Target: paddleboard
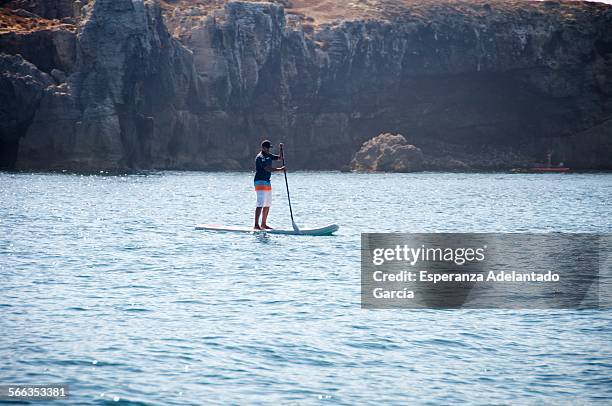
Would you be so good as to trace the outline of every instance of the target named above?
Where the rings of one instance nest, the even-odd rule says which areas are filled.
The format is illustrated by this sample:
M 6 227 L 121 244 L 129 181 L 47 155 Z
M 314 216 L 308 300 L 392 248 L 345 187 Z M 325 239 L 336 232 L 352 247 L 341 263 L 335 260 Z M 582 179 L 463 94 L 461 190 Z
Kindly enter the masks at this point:
M 339 225 L 333 224 L 318 228 L 304 228 L 297 231 L 290 229 L 257 230 L 250 227 L 228 226 L 209 224 L 199 224 L 195 226 L 195 230 L 217 231 L 222 232 L 231 232 L 254 233 L 280 234 L 291 235 L 325 236 L 332 234 L 339 229 Z

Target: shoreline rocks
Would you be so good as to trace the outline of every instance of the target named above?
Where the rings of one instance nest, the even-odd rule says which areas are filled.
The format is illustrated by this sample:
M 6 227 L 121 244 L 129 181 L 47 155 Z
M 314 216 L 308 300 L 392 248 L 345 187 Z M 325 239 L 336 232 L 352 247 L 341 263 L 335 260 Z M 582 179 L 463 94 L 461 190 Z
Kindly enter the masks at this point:
M 421 150 L 413 145 L 409 144 L 401 134 L 396 135 L 388 133 L 384 133 L 365 142 L 360 149 L 355 155 L 351 162 L 351 169 L 357 171 L 407 172 L 423 170 L 423 154 Z
M 494 149 L 469 151 L 462 146 L 439 143 L 429 144 L 425 150 L 413 145 L 402 134 L 383 133 L 363 143 L 361 147 L 355 154 L 348 167 L 351 171 L 362 172 L 407 172 L 430 171 L 463 171 L 490 170 L 494 171 L 533 167 L 536 163 L 533 158 L 515 151 Z

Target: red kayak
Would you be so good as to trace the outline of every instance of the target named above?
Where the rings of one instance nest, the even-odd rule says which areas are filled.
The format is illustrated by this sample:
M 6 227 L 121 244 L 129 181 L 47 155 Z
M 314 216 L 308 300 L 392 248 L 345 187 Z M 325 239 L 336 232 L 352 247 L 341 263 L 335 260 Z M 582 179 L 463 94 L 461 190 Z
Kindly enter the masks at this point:
M 566 172 L 570 170 L 570 168 L 566 167 L 544 167 L 540 168 L 531 168 L 528 170 L 535 172 Z
M 566 167 L 534 167 L 532 168 L 517 168 L 512 170 L 512 172 L 517 173 L 561 173 L 570 171 L 570 168 Z

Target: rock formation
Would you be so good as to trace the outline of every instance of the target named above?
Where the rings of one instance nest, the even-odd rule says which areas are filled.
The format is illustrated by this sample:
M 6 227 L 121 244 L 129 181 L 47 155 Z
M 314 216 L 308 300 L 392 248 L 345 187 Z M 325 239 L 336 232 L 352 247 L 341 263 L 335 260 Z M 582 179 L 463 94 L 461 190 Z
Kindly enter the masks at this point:
M 291 168 L 339 168 L 349 162 L 355 150 L 374 135 L 387 132 L 409 134 L 408 143 L 420 147 L 428 165 L 445 167 L 451 158 L 472 167 L 511 167 L 524 160 L 536 161 L 550 147 L 569 167 L 612 168 L 612 6 L 583 2 L 485 2 L 384 0 L 352 3 L 339 10 L 336 1 L 226 2 L 221 0 L 171 1 L 112 0 L 66 1 L 14 0 L 0 11 L 0 51 L 4 60 L 19 53 L 26 61 L 3 62 L 0 96 L 4 117 L 0 127 L 1 167 L 98 169 L 163 168 L 225 169 L 249 168 L 261 137 L 286 142 Z M 22 69 L 35 69 L 32 79 L 26 79 Z M 463 159 L 479 153 L 487 159 Z M 17 7 L 39 17 L 16 12 Z
M 423 154 L 421 150 L 413 145 L 409 144 L 401 134 L 394 135 L 389 133 L 385 133 L 371 139 L 364 143 L 361 148 L 355 155 L 351 162 L 351 169 L 359 171 L 407 172 L 419 171 L 423 169 Z
M 14 167 L 19 143 L 19 135 L 24 133 L 30 124 L 46 88 L 54 83 L 52 78 L 39 70 L 32 64 L 26 61 L 19 55 L 15 56 L 0 54 L 0 70 L 2 74 L 0 78 L 0 100 L 2 100 L 2 108 L 0 108 L 0 161 L 4 167 Z
M 499 148 L 484 148 L 473 151 L 468 151 L 464 149 L 456 149 L 454 145 L 438 142 L 434 145 L 430 143 L 428 153 L 424 154 L 422 150 L 408 141 L 402 134 L 383 133 L 365 142 L 351 160 L 350 169 L 355 171 L 402 172 L 410 172 L 426 170 L 435 171 L 468 171 L 480 169 L 489 170 L 501 170 L 513 167 L 533 167 L 533 158 L 516 152 L 500 150 Z
M 189 139 L 180 131 L 198 118 L 187 108 L 191 95 L 197 93 L 191 53 L 170 36 L 164 26 L 159 5 L 127 0 L 98 0 L 90 5 L 79 27 L 78 42 L 74 58 L 66 66 L 56 65 L 71 73 L 64 83 L 53 83 L 45 89 L 31 122 L 20 140 L 17 157 L 17 168 L 32 168 L 116 169 L 146 167 L 180 167 L 183 154 L 189 155 L 198 153 L 198 145 L 185 145 L 185 141 L 199 142 L 196 131 Z M 50 72 L 57 81 L 61 81 L 64 72 L 54 68 Z M 190 163 L 194 158 L 190 156 L 185 159 Z

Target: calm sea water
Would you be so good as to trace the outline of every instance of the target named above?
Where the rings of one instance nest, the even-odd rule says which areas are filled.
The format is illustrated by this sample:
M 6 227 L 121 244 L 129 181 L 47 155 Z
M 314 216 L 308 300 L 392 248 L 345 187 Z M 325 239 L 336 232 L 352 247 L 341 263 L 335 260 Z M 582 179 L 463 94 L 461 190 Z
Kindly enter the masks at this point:
M 192 227 L 199 222 L 251 225 L 254 195 L 250 173 L 162 173 L 124 176 L 87 176 L 64 174 L 0 174 L 0 383 L 70 383 L 72 404 L 134 404 L 321 403 L 338 404 L 412 402 L 540 403 L 612 401 L 612 311 L 406 310 L 360 310 L 360 232 L 612 232 L 612 174 L 395 174 L 289 173 L 296 222 L 307 227 L 337 222 L 342 228 L 335 237 L 264 236 L 196 231 Z M 282 176 L 273 177 L 274 195 L 269 224 L 276 226 L 291 226 Z

